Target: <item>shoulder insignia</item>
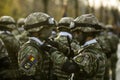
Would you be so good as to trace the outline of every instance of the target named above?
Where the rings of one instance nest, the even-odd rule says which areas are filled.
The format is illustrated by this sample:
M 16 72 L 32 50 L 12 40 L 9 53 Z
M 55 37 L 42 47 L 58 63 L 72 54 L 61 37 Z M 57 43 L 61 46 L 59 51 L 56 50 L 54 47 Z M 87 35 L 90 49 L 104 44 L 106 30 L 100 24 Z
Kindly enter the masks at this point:
M 21 68 L 25 70 L 29 70 L 31 67 L 35 65 L 37 61 L 35 57 L 31 55 L 30 55 L 25 58 L 23 60 L 21 64 Z

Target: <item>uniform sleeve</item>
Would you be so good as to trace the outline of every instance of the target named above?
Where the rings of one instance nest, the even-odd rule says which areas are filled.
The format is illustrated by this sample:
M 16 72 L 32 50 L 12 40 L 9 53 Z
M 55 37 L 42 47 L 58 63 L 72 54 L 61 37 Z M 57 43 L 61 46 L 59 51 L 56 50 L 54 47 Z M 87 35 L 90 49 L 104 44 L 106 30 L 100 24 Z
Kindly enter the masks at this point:
M 58 51 L 56 51 L 52 53 L 51 57 L 54 64 L 55 65 L 59 66 L 61 70 L 67 73 L 72 73 L 78 71 L 79 68 L 77 64 L 71 59 L 71 60 L 67 58 L 64 54 Z
M 80 72 L 85 73 L 89 75 L 90 75 L 94 74 L 97 70 L 98 63 L 97 60 L 97 56 L 96 58 L 95 54 L 92 53 L 92 54 L 88 52 L 86 52 L 83 54 L 81 53 L 73 58 L 74 62 L 78 65 L 80 69 L 79 70 Z
M 110 45 L 112 53 L 115 53 L 117 49 L 119 41 L 119 38 L 114 34 L 108 34 L 107 38 L 108 38 Z
M 4 45 L 4 44 L 0 38 L 0 66 L 1 64 L 0 69 L 0 76 L 2 77 L 4 76 L 2 75 L 7 76 L 6 74 L 8 73 L 7 70 L 9 69 L 10 65 L 10 60 L 8 56 L 8 53 Z
M 36 70 L 36 66 L 38 65 L 38 61 L 39 55 L 38 57 L 39 52 L 38 51 L 35 47 L 26 45 L 24 45 L 21 49 L 18 54 L 18 64 L 21 72 L 23 72 L 23 74 L 30 76 L 35 74 Z
M 8 55 L 8 53 L 6 49 L 2 40 L 0 38 L 0 58 L 7 57 Z
M 111 55 L 110 52 L 111 54 L 111 49 L 110 42 L 106 36 L 104 35 L 102 35 L 98 37 L 97 40 L 105 54 L 106 54 L 106 55 L 108 59 Z
M 62 66 L 65 62 L 66 62 L 67 58 L 64 54 L 58 51 L 54 51 L 51 55 L 51 58 L 54 63 Z
M 80 50 L 80 45 L 77 43 L 73 41 L 71 44 L 72 50 L 74 51 L 74 55 L 78 55 L 78 51 Z

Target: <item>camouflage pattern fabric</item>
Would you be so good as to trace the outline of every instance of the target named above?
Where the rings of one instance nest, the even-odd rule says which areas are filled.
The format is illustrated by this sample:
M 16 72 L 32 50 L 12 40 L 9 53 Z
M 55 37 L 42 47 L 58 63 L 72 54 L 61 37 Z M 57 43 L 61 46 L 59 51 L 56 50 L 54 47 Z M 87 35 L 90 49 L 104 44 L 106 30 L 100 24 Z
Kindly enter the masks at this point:
M 23 80 L 24 78 L 24 77 L 28 80 L 32 80 L 30 79 L 37 80 L 48 80 L 50 75 L 49 72 L 49 67 L 50 59 L 47 53 L 43 52 L 40 47 L 41 44 L 42 46 L 42 42 L 36 38 L 31 38 L 28 42 L 24 44 L 18 54 L 18 62 L 20 69 L 20 70 L 22 74 Z
M 1 31 L 0 33 L 0 37 L 3 41 L 8 52 L 8 55 L 11 61 L 10 68 L 8 71 L 9 77 L 8 75 L 8 79 L 10 77 L 12 79 L 18 79 L 19 78 L 18 65 L 17 58 L 17 54 L 20 48 L 19 40 L 18 42 L 17 39 L 9 32 Z M 6 77 L 7 77 L 7 76 L 6 75 Z
M 82 48 L 80 49 L 82 50 L 80 50 L 78 55 L 74 57 L 72 61 L 76 62 L 74 63 L 78 65 L 79 65 L 79 71 L 74 73 L 74 80 L 81 80 L 79 79 L 86 80 L 103 80 L 104 73 L 105 69 L 105 60 L 106 60 L 105 56 L 100 47 L 98 44 L 94 43 L 94 44 L 87 45 Z M 60 52 L 56 51 L 57 52 L 53 52 L 51 56 L 53 61 L 54 65 L 57 64 L 55 65 L 61 66 L 59 68 L 63 66 L 64 64 L 68 59 L 65 55 Z M 66 74 L 70 75 L 66 78 L 69 79 L 71 76 L 72 75 L 66 72 Z M 71 65 L 68 65 L 68 69 L 69 67 Z M 57 76 L 57 73 L 56 74 Z
M 12 32 L 12 34 L 17 38 L 15 39 L 19 40 L 21 45 L 28 41 L 28 35 L 27 37 L 28 33 L 28 32 L 23 29 L 25 28 L 17 28 L 19 29 L 14 29 Z
M 0 54 L 1 52 L 0 57 L 0 65 L 1 63 L 0 70 L 0 80 L 10 79 L 10 75 L 9 77 L 8 72 L 10 65 L 10 60 L 8 56 L 8 53 L 2 40 L 0 38 Z
M 110 58 L 111 56 L 111 48 L 109 39 L 107 38 L 108 34 L 107 36 L 105 32 L 102 32 L 97 38 L 97 40 L 105 54 L 106 54 L 107 58 Z
M 103 80 L 103 78 L 105 70 L 105 64 L 106 58 L 104 54 L 101 49 L 101 48 L 97 42 L 95 41 L 96 42 L 86 45 L 84 45 L 79 52 L 79 55 L 78 55 L 74 57 L 74 61 L 79 65 L 80 69 L 79 76 L 77 73 L 76 76 L 75 78 L 79 79 L 88 80 Z
M 58 46 L 58 50 L 64 54 L 59 53 L 61 54 L 60 55 L 58 54 L 55 55 L 59 57 L 59 59 L 57 58 L 53 58 L 52 56 L 53 64 L 53 68 L 54 72 L 53 73 L 56 77 L 57 80 L 68 80 L 70 78 L 70 74 L 66 73 L 60 69 L 62 69 L 62 64 L 61 63 L 65 63 L 63 62 L 66 61 L 67 58 L 66 56 L 66 59 L 64 59 L 64 55 L 68 56 L 70 54 L 69 43 L 67 39 L 68 36 L 71 42 L 72 38 L 72 35 L 70 33 L 66 32 L 59 32 L 57 37 L 55 39 L 55 43 L 56 41 L 59 45 Z M 60 61 L 60 64 L 59 63 Z
M 119 41 L 119 37 L 118 39 L 117 35 L 113 34 L 115 33 L 110 32 L 106 33 L 108 34 L 107 38 L 109 39 L 111 48 L 111 56 L 110 60 L 111 64 L 112 76 L 112 80 L 117 80 L 115 79 L 116 75 L 116 65 L 118 58 L 117 57 L 117 53 L 116 53 Z

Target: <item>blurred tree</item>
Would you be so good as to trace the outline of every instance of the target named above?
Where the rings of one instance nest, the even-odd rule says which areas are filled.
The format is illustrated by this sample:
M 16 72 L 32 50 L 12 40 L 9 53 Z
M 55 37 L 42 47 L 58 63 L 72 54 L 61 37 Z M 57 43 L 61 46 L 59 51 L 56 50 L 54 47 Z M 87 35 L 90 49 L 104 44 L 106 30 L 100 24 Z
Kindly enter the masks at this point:
M 119 12 L 120 13 L 117 9 L 118 8 L 114 9 L 110 9 L 106 8 L 104 3 L 106 2 L 104 0 L 100 0 L 101 2 L 101 7 L 98 9 L 95 8 L 95 0 L 2 0 L 0 2 L 0 16 L 7 15 L 14 17 L 16 20 L 21 17 L 25 17 L 29 14 L 33 12 L 39 11 L 42 12 L 48 13 L 52 16 L 56 18 L 55 19 L 59 20 L 61 17 L 65 16 L 76 17 L 82 14 L 89 13 L 93 13 L 97 16 L 101 23 L 102 22 L 107 24 L 110 23 L 118 25 L 120 25 L 120 16 Z M 90 2 L 92 1 L 92 3 Z
M 90 12 L 90 5 L 89 0 L 87 0 L 87 5 L 85 6 L 86 8 L 85 12 L 86 14 Z
M 99 19 L 101 23 L 102 21 L 102 17 L 104 10 L 103 12 L 104 9 L 102 5 L 99 10 L 99 16 L 100 14 Z
M 33 0 L 33 12 L 41 11 L 40 10 L 41 7 L 39 6 L 43 4 L 39 4 L 41 3 L 40 0 Z
M 44 12 L 47 13 L 48 13 L 48 4 L 49 0 L 42 0 L 44 8 Z
M 78 0 L 75 0 L 75 17 L 79 16 L 78 15 L 78 10 L 79 12 L 78 8 L 79 8 L 78 4 Z
M 0 16 L 3 15 L 4 15 L 4 9 L 7 4 L 9 0 L 1 0 L 0 3 Z
M 91 13 L 95 14 L 95 0 L 93 2 L 93 6 L 91 7 L 90 12 Z
M 119 18 L 118 14 L 118 10 L 113 8 L 112 9 L 111 11 L 114 17 L 113 20 L 113 24 L 116 24 L 118 20 L 118 16 Z
M 67 12 L 68 0 L 63 0 L 63 8 L 62 6 L 63 14 L 62 12 L 63 16 L 61 17 L 66 17 L 67 16 Z
M 23 0 L 25 1 L 19 0 L 19 2 L 18 2 L 20 6 L 21 10 L 21 14 L 22 16 L 20 17 L 24 17 L 29 14 L 33 11 L 33 0 Z

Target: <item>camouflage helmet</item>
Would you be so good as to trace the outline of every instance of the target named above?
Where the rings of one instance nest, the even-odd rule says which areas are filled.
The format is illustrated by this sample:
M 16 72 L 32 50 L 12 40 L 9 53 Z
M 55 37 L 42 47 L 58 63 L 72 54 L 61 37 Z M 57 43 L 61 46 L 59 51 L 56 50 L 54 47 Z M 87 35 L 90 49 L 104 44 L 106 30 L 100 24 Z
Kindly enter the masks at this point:
M 50 26 L 51 27 L 56 26 L 54 18 L 51 17 L 47 14 L 40 12 L 34 12 L 36 13 L 32 13 L 25 19 L 25 23 L 24 28 L 25 29 L 29 32 L 35 32 L 40 31 L 43 27 L 44 29 L 45 25 Z
M 107 29 L 113 29 L 115 28 L 111 25 L 109 24 L 104 27 Z
M 96 32 L 101 31 L 101 25 L 100 27 L 99 22 L 97 18 L 92 14 L 86 14 L 79 16 L 73 21 L 75 22 L 71 22 L 70 28 L 73 30 L 71 31 L 80 30 L 83 32 Z
M 58 23 L 58 30 L 67 29 L 65 30 L 70 30 L 70 26 L 69 28 L 71 22 L 74 20 L 72 17 L 63 17 L 63 19 L 62 17 Z
M 3 30 L 12 30 L 16 28 L 15 21 L 11 16 L 4 16 L 0 17 L 0 29 Z
M 102 29 L 105 29 L 105 24 L 101 22 L 99 22 L 99 26 L 100 25 Z
M 17 22 L 18 27 L 22 27 L 24 24 L 24 22 L 25 18 L 19 18 Z

